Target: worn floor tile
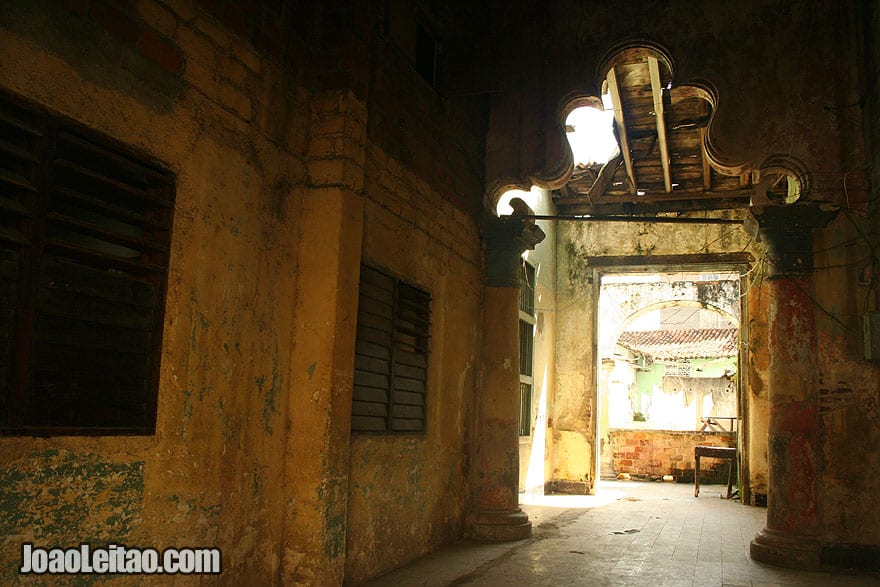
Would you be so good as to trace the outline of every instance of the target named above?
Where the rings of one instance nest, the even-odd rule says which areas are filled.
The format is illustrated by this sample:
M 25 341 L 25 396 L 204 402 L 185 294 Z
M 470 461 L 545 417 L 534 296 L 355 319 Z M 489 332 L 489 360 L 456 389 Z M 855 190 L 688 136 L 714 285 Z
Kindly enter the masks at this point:
M 602 481 L 596 496 L 547 496 L 530 499 L 524 495 L 522 508 L 531 516 L 534 530 L 531 538 L 513 543 L 489 545 L 459 542 L 369 583 L 373 587 L 470 585 L 523 587 L 545 585 L 563 586 L 690 587 L 821 587 L 875 587 L 880 585 L 879 574 L 809 573 L 779 568 L 752 561 L 748 555 L 750 541 L 764 526 L 766 510 L 719 498 L 726 486 L 702 486 L 700 498 L 694 498 L 691 486 L 683 484 Z

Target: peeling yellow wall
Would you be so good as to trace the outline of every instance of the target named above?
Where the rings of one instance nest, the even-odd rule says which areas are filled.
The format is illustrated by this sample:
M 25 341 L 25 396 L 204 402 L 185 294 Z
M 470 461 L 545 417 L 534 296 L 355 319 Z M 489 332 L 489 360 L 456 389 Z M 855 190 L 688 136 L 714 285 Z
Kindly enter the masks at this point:
M 598 301 L 598 284 L 602 269 L 591 263 L 591 258 L 606 256 L 630 256 L 634 264 L 656 255 L 677 255 L 755 251 L 755 245 L 740 225 L 688 225 L 597 222 L 559 222 L 557 241 L 558 269 L 557 282 L 557 310 L 559 318 L 558 340 L 556 353 L 557 383 L 551 416 L 553 447 L 549 457 L 552 464 L 551 481 L 590 481 L 594 486 L 597 467 L 598 451 L 597 430 L 599 419 L 596 364 L 596 305 Z M 762 442 L 766 448 L 766 433 Z
M 356 583 L 415 558 L 460 535 L 470 494 L 468 457 L 471 446 L 480 316 L 481 267 L 476 226 L 464 213 L 442 199 L 439 193 L 420 181 L 411 172 L 374 145 L 368 150 L 363 259 L 430 292 L 432 319 L 427 386 L 427 417 L 425 434 L 379 435 L 352 433 L 347 531 L 345 582 Z
M 292 53 L 281 68 L 271 46 L 260 52 L 217 20 L 205 3 L 144 1 L 107 8 L 102 2 L 37 5 L 23 0 L 0 5 L 0 86 L 161 160 L 177 177 L 156 434 L 150 437 L 0 438 L 0 578 L 18 569 L 21 542 L 66 546 L 86 541 L 149 546 L 217 546 L 223 550 L 224 582 L 319 585 L 354 582 L 388 570 L 461 535 L 469 499 L 483 261 L 474 211 L 482 195 L 483 117 L 479 98 L 441 104 L 387 37 L 375 41 L 386 56 L 378 61 L 372 100 L 345 87 L 371 77 L 371 52 L 351 50 L 333 71 L 301 72 L 312 52 Z M 433 298 L 426 434 L 391 438 L 349 435 L 359 263 L 363 258 L 429 290 Z M 324 25 L 308 9 L 290 35 Z M 363 6 L 360 24 L 370 30 L 379 13 Z M 147 35 L 162 38 L 162 55 L 149 53 Z M 131 45 L 126 36 L 133 27 L 138 38 Z
M 524 258 L 536 268 L 534 341 L 533 354 L 532 406 L 529 425 L 531 436 L 520 436 L 519 451 L 520 455 L 519 490 L 543 495 L 545 481 L 550 478 L 550 461 L 546 458 L 551 448 L 552 436 L 547 433 L 548 415 L 552 409 L 552 404 L 556 382 L 556 270 L 556 221 L 540 220 L 536 223 L 546 235 L 543 241 L 537 244 L 534 250 L 526 251 Z M 555 211 L 549 191 L 535 187 L 531 191 L 527 202 L 537 215 L 553 215 Z
M 877 309 L 875 277 L 866 276 L 864 270 L 873 270 L 869 265 L 872 246 L 864 236 L 867 232 L 867 216 L 852 210 L 845 210 L 827 229 L 816 231 L 814 249 L 816 253 L 816 317 L 819 361 L 818 402 L 820 426 L 824 440 L 818 459 L 821 465 L 819 508 L 824 541 L 834 545 L 849 544 L 880 545 L 880 514 L 876 505 L 880 497 L 880 486 L 870 473 L 880 467 L 880 455 L 876 449 L 880 444 L 880 368 L 876 361 L 862 361 L 861 316 L 864 311 Z M 843 242 L 849 242 L 848 246 L 838 246 Z
M 290 433 L 286 415 L 295 401 L 290 370 L 294 300 L 297 295 L 298 212 L 305 175 L 304 159 L 309 97 L 304 90 L 284 84 L 282 76 L 248 45 L 196 13 L 167 11 L 169 32 L 183 48 L 187 63 L 181 80 L 121 46 L 90 22 L 55 5 L 18 2 L 0 8 L 0 85 L 163 161 L 178 177 L 160 375 L 156 436 L 147 437 L 47 438 L 0 438 L 0 583 L 6 583 L 18 567 L 22 540 L 41 545 L 75 546 L 84 541 L 158 547 L 217 545 L 223 550 L 224 578 L 271 577 L 280 570 L 281 508 L 285 507 L 284 446 Z M 69 34 L 72 26 L 81 26 L 78 36 Z

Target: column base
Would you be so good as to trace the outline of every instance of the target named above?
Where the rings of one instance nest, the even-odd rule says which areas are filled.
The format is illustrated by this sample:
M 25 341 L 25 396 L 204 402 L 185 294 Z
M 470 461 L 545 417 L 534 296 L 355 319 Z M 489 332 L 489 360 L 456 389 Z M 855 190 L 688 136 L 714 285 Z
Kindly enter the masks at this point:
M 811 571 L 819 571 L 821 566 L 820 551 L 820 545 L 818 541 L 806 538 L 792 536 L 764 528 L 750 544 L 750 557 L 754 560 L 765 563 L 788 568 Z
M 531 536 L 532 525 L 527 516 L 520 508 L 514 510 L 502 511 L 479 511 L 470 532 L 470 538 L 478 541 L 499 542 L 521 540 Z

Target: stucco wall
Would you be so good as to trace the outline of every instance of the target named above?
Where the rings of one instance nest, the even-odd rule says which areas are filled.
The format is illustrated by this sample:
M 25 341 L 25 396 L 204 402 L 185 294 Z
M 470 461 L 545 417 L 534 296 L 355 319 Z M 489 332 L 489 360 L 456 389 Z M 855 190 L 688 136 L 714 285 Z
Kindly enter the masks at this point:
M 386 38 L 378 42 L 387 54 L 373 77 L 368 35 L 349 45 L 335 32 L 350 15 L 329 5 L 325 31 L 311 8 L 288 16 L 284 47 L 269 39 L 245 40 L 201 3 L 145 1 L 115 8 L 97 0 L 89 3 L 4 3 L 0 11 L 0 85 L 160 159 L 177 175 L 177 189 L 155 437 L 0 438 L 0 577 L 10 577 L 20 565 L 20 544 L 77 545 L 83 541 L 151 546 L 217 546 L 223 550 L 223 581 L 233 583 L 335 584 L 383 573 L 460 535 L 469 503 L 482 261 L 474 210 L 482 195 L 483 110 L 479 99 L 441 101 Z M 349 436 L 359 264 L 361 257 L 429 290 L 433 298 L 427 433 L 408 437 Z M 359 31 L 373 31 L 380 12 L 361 6 Z M 308 60 L 336 42 L 345 46 L 341 57 Z M 156 34 L 165 53 L 151 54 L 141 36 Z M 321 39 L 307 53 L 300 37 Z M 388 131 L 407 112 L 409 125 Z M 370 99 L 363 81 L 377 81 Z
M 473 210 L 483 194 L 483 115 L 482 100 L 441 98 L 413 69 L 411 61 L 392 36 L 375 38 L 375 56 L 367 100 L 366 147 L 364 153 L 364 217 L 362 259 L 426 290 L 431 296 L 431 332 L 426 396 L 427 416 L 424 434 L 386 436 L 356 433 L 351 436 L 346 543 L 345 581 L 352 585 L 405 563 L 461 536 L 471 497 L 470 457 L 475 446 L 474 424 L 481 314 L 482 262 L 480 238 Z M 381 10 L 372 15 L 381 19 Z
M 478 233 L 472 220 L 373 144 L 367 157 L 366 202 L 363 255 L 364 259 L 422 287 L 431 294 L 432 323 L 428 377 L 426 430 L 424 434 L 389 436 L 364 434 L 352 434 L 347 529 L 346 581 L 354 583 L 409 561 L 460 535 L 470 494 L 468 455 L 471 445 L 479 334 L 481 273 Z
M 598 321 L 599 282 L 602 271 L 612 271 L 649 265 L 651 256 L 682 255 L 680 263 L 686 262 L 686 255 L 750 252 L 756 256 L 760 255 L 760 248 L 739 225 L 707 225 L 703 226 L 660 224 L 651 225 L 638 223 L 569 222 L 561 221 L 557 228 L 557 304 L 559 319 L 557 357 L 557 389 L 552 417 L 554 442 L 551 456 L 553 479 L 577 481 L 595 477 L 598 457 L 597 384 L 598 380 L 595 369 L 598 359 L 594 352 L 602 340 L 613 340 L 614 332 L 622 327 L 622 318 L 631 313 L 613 304 L 609 312 L 621 316 L 610 336 L 599 338 Z M 735 302 L 724 304 L 730 314 L 738 315 Z M 669 287 L 669 295 L 676 296 L 675 292 Z M 615 257 L 610 266 L 608 257 Z
M 848 543 L 880 545 L 880 514 L 876 506 L 880 497 L 880 486 L 866 475 L 880 465 L 880 371 L 876 362 L 861 361 L 860 319 L 863 311 L 877 308 L 874 278 L 865 279 L 860 274 L 867 266 L 863 260 L 871 247 L 863 237 L 865 217 L 848 210 L 832 226 L 835 232 L 821 231 L 816 243 L 816 317 L 819 358 L 818 398 L 821 477 L 820 510 L 825 540 L 835 544 Z M 828 246 L 841 242 L 847 235 L 856 242 L 848 247 Z
M 94 15 L 50 3 L 8 2 L 0 10 L 0 85 L 161 160 L 178 176 L 161 364 L 156 435 L 147 437 L 46 438 L 0 437 L 0 582 L 10 582 L 20 562 L 20 542 L 31 541 L 39 545 L 77 545 L 83 541 L 165 547 L 176 545 L 219 545 L 227 578 L 273 576 L 280 569 L 285 480 L 284 447 L 290 431 L 286 417 L 297 401 L 291 366 L 300 227 L 298 212 L 307 175 L 304 158 L 309 120 L 309 96 L 301 87 L 289 86 L 276 68 L 249 45 L 186 2 L 172 9 L 147 1 L 123 20 L 100 21 Z M 120 40 L 119 23 L 133 23 L 140 34 L 157 34 L 167 41 L 165 57 L 137 51 Z

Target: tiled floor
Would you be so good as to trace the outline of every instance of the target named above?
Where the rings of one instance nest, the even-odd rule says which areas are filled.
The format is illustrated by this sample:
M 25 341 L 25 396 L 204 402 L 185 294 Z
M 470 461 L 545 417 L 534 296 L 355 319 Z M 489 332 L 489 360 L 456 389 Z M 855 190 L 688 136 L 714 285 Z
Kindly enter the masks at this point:
M 371 586 L 419 586 L 474 585 L 525 587 L 535 585 L 572 586 L 677 586 L 700 587 L 723 586 L 800 586 L 813 587 L 880 586 L 880 575 L 811 573 L 783 569 L 751 561 L 748 556 L 749 542 L 764 525 L 766 510 L 719 498 L 726 487 L 702 486 L 700 498 L 695 499 L 690 484 L 602 481 L 597 496 L 547 496 L 524 500 L 522 507 L 532 518 L 534 530 L 530 539 L 504 544 L 458 543 L 416 561 L 399 570 L 371 582 Z

